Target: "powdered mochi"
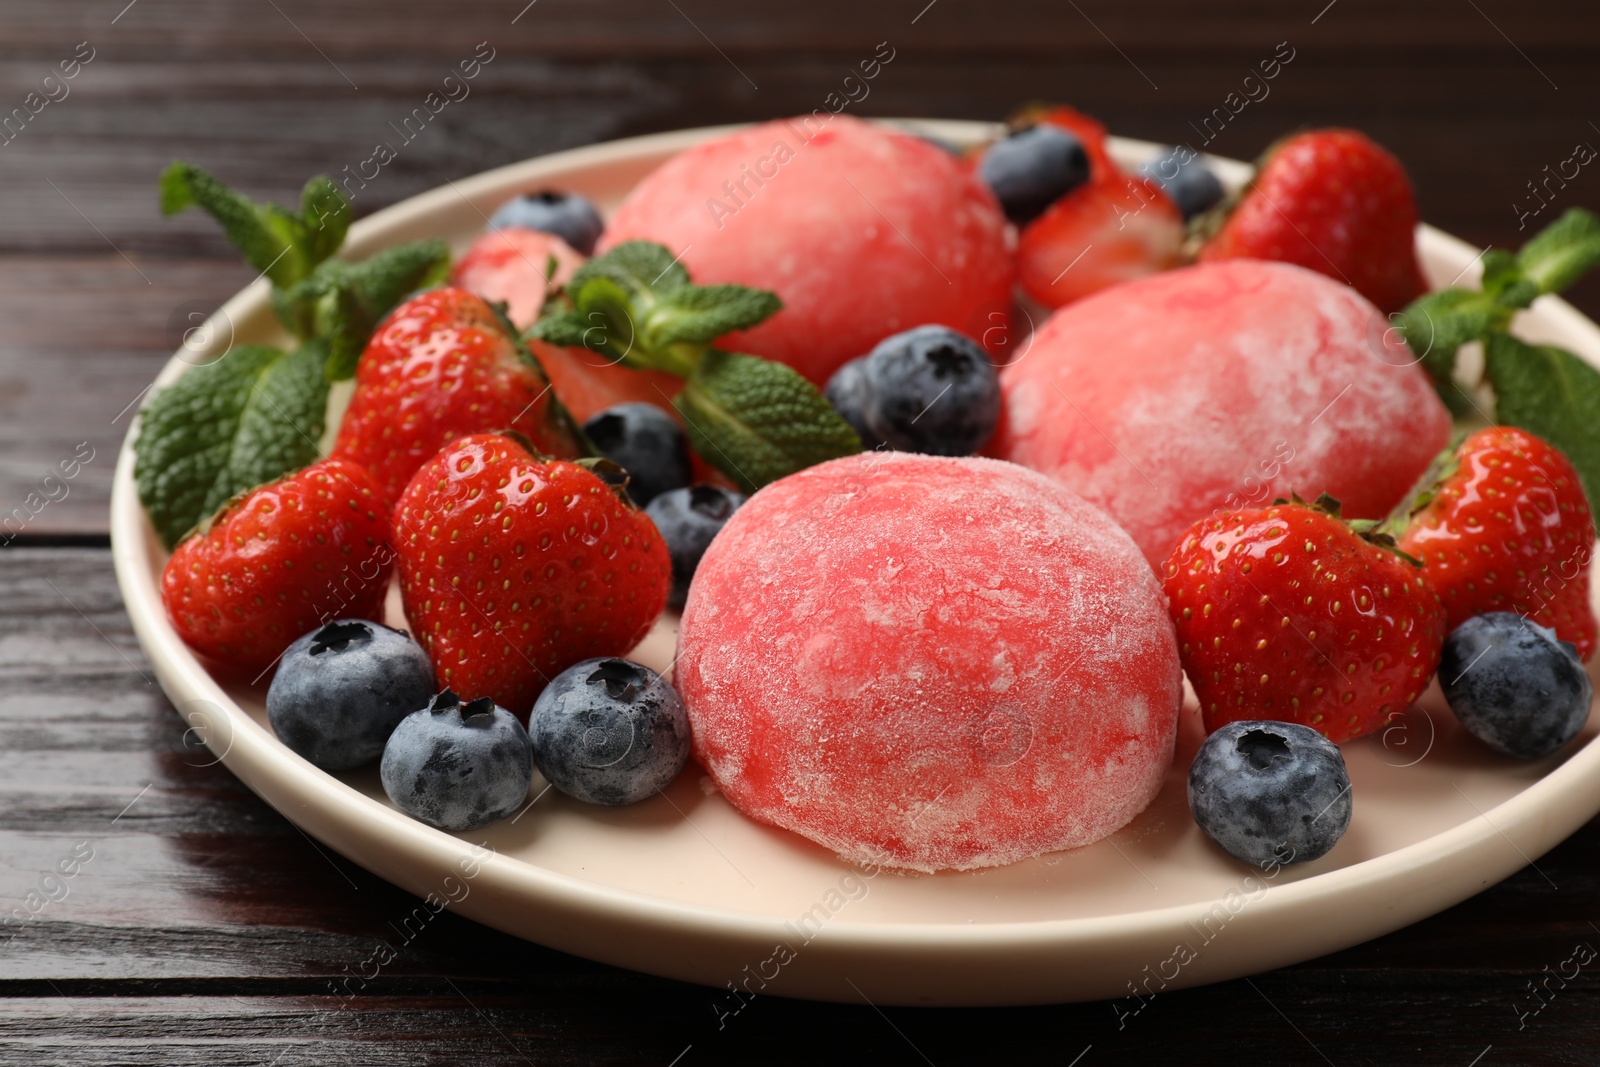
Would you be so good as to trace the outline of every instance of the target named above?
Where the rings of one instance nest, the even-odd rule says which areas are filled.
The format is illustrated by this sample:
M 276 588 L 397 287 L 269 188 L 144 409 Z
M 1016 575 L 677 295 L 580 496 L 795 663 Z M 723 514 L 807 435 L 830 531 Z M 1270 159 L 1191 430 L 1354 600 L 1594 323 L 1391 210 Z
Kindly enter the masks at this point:
M 990 191 L 949 152 L 909 134 L 854 118 L 825 112 L 751 127 L 703 142 L 674 157 L 640 181 L 606 226 L 601 252 L 633 238 L 659 242 L 679 256 L 696 284 L 737 283 L 773 290 L 785 307 L 765 323 L 728 339 L 724 346 L 785 362 L 820 386 L 842 363 L 868 352 L 880 339 L 917 325 L 942 324 L 999 345 L 1007 334 L 1013 272 L 1003 217 Z
M 1168 272 L 1103 291 L 1056 312 L 1017 359 L 1002 371 L 1003 419 L 989 452 L 1046 473 L 1112 514 L 1158 568 L 1189 524 L 1214 509 L 1262 506 L 1294 492 L 1309 500 L 1326 491 L 1343 502 L 1346 518 L 1380 518 L 1401 500 L 1450 438 L 1450 417 L 1415 359 L 1379 311 L 1350 287 L 1320 274 L 1286 264 L 1236 259 Z
M 867 452 L 810 468 L 762 489 L 728 522 L 699 565 L 682 619 L 676 681 L 688 707 L 697 757 L 729 800 L 748 816 L 801 834 L 851 860 L 930 871 L 999 865 L 1101 839 L 1131 821 L 1155 797 L 1170 763 L 1182 690 L 1176 639 L 1157 580 L 1130 538 L 1100 510 L 1036 472 L 991 459 Z

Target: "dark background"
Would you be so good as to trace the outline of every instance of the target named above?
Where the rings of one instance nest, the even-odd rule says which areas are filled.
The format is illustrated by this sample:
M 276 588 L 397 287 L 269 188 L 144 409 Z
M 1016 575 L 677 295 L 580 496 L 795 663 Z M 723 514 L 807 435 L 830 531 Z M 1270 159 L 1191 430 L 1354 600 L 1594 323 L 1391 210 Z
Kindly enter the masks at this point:
M 328 993 L 414 905 L 410 898 L 315 845 L 215 765 L 150 681 L 113 584 L 106 536 L 108 484 L 131 404 L 177 345 L 187 311 L 210 311 L 252 278 L 205 218 L 160 219 L 153 184 L 165 162 L 186 157 L 254 196 L 290 202 L 308 175 L 353 165 L 483 40 L 495 60 L 356 200 L 358 216 L 454 178 L 541 153 L 637 133 L 811 111 L 880 40 L 897 50 L 856 114 L 997 119 L 1029 99 L 1072 102 L 1126 136 L 1199 142 L 1192 128 L 1284 41 L 1296 57 L 1207 149 L 1248 159 L 1292 127 L 1340 124 L 1364 128 L 1409 166 L 1425 219 L 1478 245 L 1515 246 L 1528 188 L 1585 142 L 1600 146 L 1600 18 L 1592 0 L 1515 4 L 1508 0 L 976 3 L 971 0 L 769 3 L 722 0 L 352 0 L 5 0 L 0 9 L 0 117 L 85 40 L 95 58 L 0 153 L 0 512 L 12 508 L 83 441 L 96 451 L 63 500 L 50 504 L 0 556 L 0 911 L 9 911 L 81 839 L 97 850 L 67 891 L 0 947 L 0 1063 L 279 1064 L 565 1063 L 930 1062 L 1389 1064 L 1589 1064 L 1600 1062 L 1600 978 L 1588 970 L 1553 990 L 1536 1016 L 1527 984 L 1559 969 L 1581 941 L 1600 946 L 1596 823 L 1526 870 L 1447 913 L 1374 943 L 1247 981 L 1161 996 L 1121 1032 L 1106 1004 L 987 1011 L 909 1010 L 758 1000 L 719 1033 L 707 991 L 587 963 L 442 915 L 357 999 Z M 1600 207 L 1600 165 L 1587 166 L 1533 226 L 1576 204 Z M 1580 309 L 1600 314 L 1600 283 L 1572 294 Z

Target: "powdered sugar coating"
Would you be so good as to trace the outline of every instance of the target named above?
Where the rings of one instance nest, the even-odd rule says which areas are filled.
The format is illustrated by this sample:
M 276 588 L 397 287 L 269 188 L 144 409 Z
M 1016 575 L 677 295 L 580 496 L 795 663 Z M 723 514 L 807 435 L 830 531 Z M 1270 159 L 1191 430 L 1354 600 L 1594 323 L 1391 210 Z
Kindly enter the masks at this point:
M 1005 413 L 990 452 L 1050 475 L 1116 517 L 1157 567 L 1190 523 L 1215 508 L 1260 506 L 1295 492 L 1310 500 L 1325 491 L 1342 501 L 1346 517 L 1381 517 L 1399 502 L 1450 437 L 1450 417 L 1419 366 L 1378 310 L 1351 288 L 1319 274 L 1286 264 L 1237 259 L 1168 272 L 1106 291 L 1060 310 L 1043 326 L 1019 361 L 1001 371 Z
M 700 563 L 683 616 L 675 678 L 689 711 L 697 757 L 732 803 L 753 818 L 795 831 L 852 860 L 925 870 L 988 867 L 1096 841 L 1126 824 L 1154 798 L 1170 763 L 1182 690 L 1176 641 L 1159 585 L 1132 541 L 1104 513 L 1040 474 L 996 460 L 870 452 L 816 466 L 764 488 L 733 516 Z
M 726 346 L 784 362 L 820 385 L 841 365 L 893 333 L 927 323 L 943 324 L 979 337 L 1009 317 L 1012 271 L 1002 216 L 989 190 L 948 152 L 911 135 L 844 115 L 823 114 L 761 124 L 704 142 L 674 157 L 639 182 L 609 222 L 599 250 L 633 239 L 656 241 L 678 254 L 697 284 L 738 283 L 773 290 L 785 307 L 762 325 L 730 338 Z

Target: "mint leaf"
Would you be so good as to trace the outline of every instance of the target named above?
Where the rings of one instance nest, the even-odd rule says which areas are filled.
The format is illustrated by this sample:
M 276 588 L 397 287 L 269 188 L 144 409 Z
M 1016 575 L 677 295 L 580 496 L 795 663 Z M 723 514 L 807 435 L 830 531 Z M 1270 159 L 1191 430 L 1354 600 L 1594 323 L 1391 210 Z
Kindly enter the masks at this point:
M 276 287 L 288 287 L 304 278 L 342 243 L 349 223 L 350 205 L 326 177 L 312 179 L 302 192 L 303 214 L 297 214 L 274 204 L 258 204 L 231 190 L 209 173 L 179 160 L 165 169 L 160 179 L 160 206 L 164 215 L 173 215 L 191 206 L 198 206 L 216 218 L 231 244 L 241 252 L 248 263 L 269 278 Z
M 388 248 L 357 264 L 332 259 L 320 264 L 310 276 L 290 288 L 274 292 L 274 308 L 283 324 L 303 339 L 326 338 L 330 351 L 327 372 L 330 381 L 351 378 L 360 356 L 378 323 L 406 294 L 443 282 L 448 276 L 450 258 L 447 246 L 440 240 L 425 240 Z
M 614 360 L 626 359 L 633 354 L 638 344 L 634 310 L 638 303 L 648 303 L 648 297 L 637 297 L 609 276 L 597 275 L 586 280 L 581 287 L 571 289 L 574 312 L 585 325 L 581 344 Z
M 737 285 L 696 286 L 686 285 L 670 292 L 658 301 L 645 317 L 642 332 L 647 346 L 653 348 L 682 343 L 708 344 L 727 333 L 757 325 L 781 309 L 782 303 L 776 295 L 768 291 Z
M 1448 289 L 1425 294 L 1400 312 L 1398 324 L 1408 346 L 1429 374 L 1439 394 L 1454 411 L 1460 404 L 1460 389 L 1453 378 L 1459 348 L 1466 343 L 1485 339 L 1492 331 L 1504 329 L 1510 322 L 1512 310 L 1500 304 L 1488 293 L 1473 290 Z
M 530 329 L 529 335 L 554 344 L 585 347 L 634 368 L 662 370 L 685 378 L 691 374 L 706 345 L 730 331 L 747 328 L 765 320 L 783 305 L 773 293 L 737 285 L 694 286 L 684 268 L 663 245 L 633 240 L 582 266 L 564 289 L 564 302 L 548 302 L 539 321 Z
M 314 461 L 324 426 L 328 387 L 324 371 L 328 346 L 318 340 L 291 352 L 264 346 L 239 346 L 214 362 L 196 367 L 157 394 L 141 413 L 134 474 L 140 497 L 159 535 L 169 548 L 239 492 L 258 486 Z
M 734 480 L 747 493 L 813 464 L 861 451 L 860 439 L 810 383 L 784 364 L 713 349 L 704 354 L 673 403 L 685 421 L 690 442 L 700 456 Z
M 307 243 L 310 258 L 313 263 L 320 263 L 332 257 L 342 246 L 353 218 L 353 207 L 328 176 L 318 175 L 309 180 L 302 189 L 301 204 L 301 218 L 308 238 Z
M 1591 268 L 1600 263 L 1600 219 L 1587 210 L 1574 208 L 1567 211 L 1523 246 L 1517 257 L 1522 272 L 1536 286 L 1539 293 L 1552 293 L 1564 290 Z
M 1590 501 L 1600 501 L 1600 372 L 1566 350 L 1552 346 L 1527 344 L 1503 332 L 1491 335 L 1486 346 L 1486 373 L 1497 395 L 1496 419 L 1501 422 L 1521 428 L 1545 440 L 1567 456 L 1578 470 Z
M 569 293 L 577 294 L 593 279 L 606 278 L 631 295 L 649 294 L 662 295 L 689 284 L 689 276 L 686 270 L 664 246 L 649 241 L 627 241 L 605 254 L 584 264 L 574 275 L 567 287 Z
M 580 312 L 570 309 L 560 309 L 547 312 L 526 332 L 528 336 L 557 346 L 568 347 L 589 347 L 587 330 L 593 325 Z
M 1540 293 L 1538 285 L 1526 276 L 1520 260 L 1516 254 L 1502 249 L 1488 249 L 1482 256 L 1482 289 L 1484 294 L 1503 306 L 1514 308 L 1526 308 Z

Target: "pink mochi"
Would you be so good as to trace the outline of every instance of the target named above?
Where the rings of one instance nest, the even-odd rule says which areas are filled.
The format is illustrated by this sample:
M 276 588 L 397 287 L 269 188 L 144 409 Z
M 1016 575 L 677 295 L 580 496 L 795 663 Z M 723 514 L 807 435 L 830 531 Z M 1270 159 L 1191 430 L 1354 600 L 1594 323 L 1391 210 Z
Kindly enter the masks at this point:
M 1380 518 L 1401 501 L 1450 438 L 1451 418 L 1405 344 L 1374 305 L 1343 283 L 1293 265 L 1236 259 L 1167 272 L 1103 291 L 1054 313 L 1015 362 L 1002 370 L 1003 415 L 989 452 L 1045 473 L 1113 515 L 1158 569 L 1189 524 L 1213 510 L 1262 506 L 1295 492 L 1309 501 L 1325 491 L 1341 501 L 1346 518 Z
M 773 290 L 785 308 L 752 330 L 728 337 L 724 346 L 787 363 L 819 386 L 845 361 L 866 354 L 881 338 L 922 324 L 942 324 L 1002 345 L 1011 307 L 1012 266 L 1002 214 L 988 189 L 950 153 L 915 136 L 850 117 L 826 113 L 766 123 L 706 141 L 675 156 L 639 182 L 608 223 L 600 251 L 635 238 L 661 243 L 678 255 L 697 284 L 736 283 Z
M 997 460 L 879 452 L 831 461 L 776 482 L 757 493 L 718 535 L 700 564 L 683 614 L 675 679 L 688 708 L 697 757 L 729 800 L 751 818 L 799 833 L 849 860 L 928 871 L 992 866 L 1098 841 L 1128 823 L 1156 796 L 1171 761 L 1182 688 L 1176 639 L 1159 585 L 1134 543 L 1103 512 L 1040 474 Z

